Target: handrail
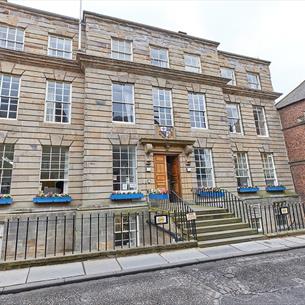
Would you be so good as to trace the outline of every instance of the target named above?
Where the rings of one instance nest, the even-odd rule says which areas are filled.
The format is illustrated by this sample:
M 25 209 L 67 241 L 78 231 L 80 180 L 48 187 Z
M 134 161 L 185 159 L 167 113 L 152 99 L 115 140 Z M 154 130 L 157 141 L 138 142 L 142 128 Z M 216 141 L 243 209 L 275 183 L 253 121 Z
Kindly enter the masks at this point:
M 182 226 L 182 230 L 192 235 L 195 241 L 197 239 L 196 224 L 195 220 L 187 220 L 187 213 L 191 213 L 194 212 L 189 203 L 187 202 L 176 193 L 173 191 L 169 191 L 168 195 L 169 199 L 157 200 L 152 200 L 151 207 L 157 208 L 158 210 L 170 212 L 174 218 L 176 222 Z
M 251 216 L 255 215 L 255 209 L 248 203 L 242 200 L 238 197 L 232 193 L 226 190 L 221 188 L 202 189 L 193 189 L 193 199 L 196 204 L 203 206 L 222 208 L 226 209 L 231 213 L 235 215 L 235 217 L 240 218 L 242 222 L 247 223 L 253 228 L 257 229 L 253 224 L 252 218 Z

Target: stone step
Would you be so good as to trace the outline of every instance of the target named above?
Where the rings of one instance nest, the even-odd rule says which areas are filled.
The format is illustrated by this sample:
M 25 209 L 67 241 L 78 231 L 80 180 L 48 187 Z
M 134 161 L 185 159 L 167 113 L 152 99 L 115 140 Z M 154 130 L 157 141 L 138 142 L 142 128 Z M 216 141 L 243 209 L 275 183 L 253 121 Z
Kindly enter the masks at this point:
M 229 238 L 244 236 L 257 234 L 257 231 L 253 229 L 249 228 L 243 228 L 245 229 L 228 230 L 224 231 L 210 232 L 201 233 L 197 234 L 197 239 L 198 241 L 215 240 Z
M 216 232 L 223 231 L 232 230 L 249 228 L 248 224 L 247 224 L 240 222 L 241 223 L 236 222 L 238 223 L 220 224 L 209 226 L 199 226 L 197 223 L 197 234 L 202 233 Z
M 198 247 L 204 248 L 206 247 L 210 247 L 223 245 L 230 244 L 245 242 L 250 241 L 264 239 L 265 237 L 264 235 L 260 235 L 257 234 L 253 235 L 243 236 L 228 238 L 214 240 L 200 241 L 198 243 Z
M 215 208 L 211 208 L 211 209 L 195 210 L 197 217 L 202 215 L 213 214 L 228 213 L 228 210 L 226 209 Z
M 197 227 L 208 226 L 220 225 L 224 224 L 239 223 L 241 222 L 241 219 L 239 218 L 233 217 L 231 218 L 214 219 L 208 220 L 201 220 L 197 219 L 196 221 L 196 225 Z
M 197 219 L 198 221 L 203 220 L 221 219 L 224 218 L 231 218 L 235 216 L 233 215 L 235 214 L 226 212 L 224 213 L 217 213 L 201 215 L 197 215 Z

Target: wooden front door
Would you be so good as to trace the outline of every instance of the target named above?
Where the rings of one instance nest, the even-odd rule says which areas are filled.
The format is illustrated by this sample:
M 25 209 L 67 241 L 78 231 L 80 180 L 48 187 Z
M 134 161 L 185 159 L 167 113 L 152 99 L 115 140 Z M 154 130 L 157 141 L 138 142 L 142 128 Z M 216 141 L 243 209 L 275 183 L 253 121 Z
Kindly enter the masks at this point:
M 155 184 L 155 188 L 162 189 L 168 189 L 167 169 L 166 155 L 164 155 L 154 154 L 154 170 Z
M 172 161 L 172 165 L 171 169 L 172 173 L 171 173 L 173 182 L 172 180 L 173 185 L 172 189 L 177 195 L 181 196 L 181 188 L 180 171 L 180 166 L 179 157 L 177 156 L 175 156 Z

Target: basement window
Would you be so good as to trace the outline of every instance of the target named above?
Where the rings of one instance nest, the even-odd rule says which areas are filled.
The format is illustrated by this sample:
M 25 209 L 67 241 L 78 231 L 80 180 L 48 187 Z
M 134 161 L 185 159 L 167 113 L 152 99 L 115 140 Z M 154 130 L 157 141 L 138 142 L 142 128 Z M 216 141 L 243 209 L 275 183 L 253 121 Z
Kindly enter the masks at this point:
M 120 248 L 129 247 L 133 247 L 137 246 L 137 242 L 138 238 L 137 239 L 138 229 L 137 231 L 138 225 L 138 219 L 137 215 L 116 215 L 115 218 L 115 237 L 114 235 L 115 243 L 115 247 L 122 247 Z

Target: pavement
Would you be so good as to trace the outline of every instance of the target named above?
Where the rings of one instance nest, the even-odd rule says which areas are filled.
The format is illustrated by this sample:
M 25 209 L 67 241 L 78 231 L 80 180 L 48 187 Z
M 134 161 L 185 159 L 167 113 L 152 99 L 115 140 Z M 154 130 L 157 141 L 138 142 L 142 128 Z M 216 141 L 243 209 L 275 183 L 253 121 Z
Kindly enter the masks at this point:
M 305 248 L 305 235 L 299 235 L 294 237 L 288 237 L 268 239 L 207 248 L 194 248 L 139 255 L 83 261 L 79 262 L 33 267 L 4 271 L 0 271 L 0 294 L 8 294 L 21 292 L 36 289 L 88 281 L 92 280 L 153 271 L 204 263 L 227 259 L 281 251 L 285 251 L 294 249 Z
M 305 305 L 305 248 L 233 258 L 201 263 L 180 267 L 126 275 L 118 277 L 111 277 L 77 283 L 73 283 L 12 294 L 0 295 L 0 305 L 7 305 L 124 305 L 128 304 L 139 305 L 184 305 L 188 304 L 195 305 Z

